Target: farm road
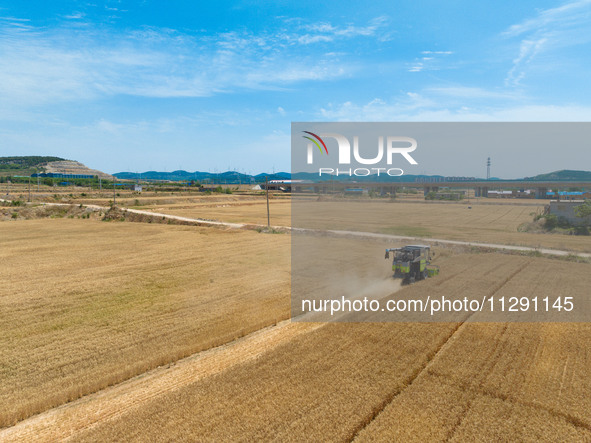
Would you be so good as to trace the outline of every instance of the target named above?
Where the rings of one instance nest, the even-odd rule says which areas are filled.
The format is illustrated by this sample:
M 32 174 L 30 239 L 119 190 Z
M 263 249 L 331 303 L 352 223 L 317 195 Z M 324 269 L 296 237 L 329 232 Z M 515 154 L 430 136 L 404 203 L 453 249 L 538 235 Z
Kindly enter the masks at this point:
M 271 228 L 295 232 L 315 234 L 313 233 L 319 233 L 343 237 L 368 238 L 390 240 L 418 242 L 432 244 L 455 245 L 513 251 L 539 253 L 557 256 L 567 256 L 571 255 L 586 258 L 591 258 L 591 253 L 543 248 L 489 243 L 471 242 L 454 240 L 394 235 L 359 231 L 325 230 L 321 231 L 313 229 L 298 228 L 294 228 L 287 226 L 271 226 Z M 160 217 L 167 219 L 193 223 L 203 226 L 224 227 L 233 229 L 266 228 L 266 225 L 262 225 L 239 223 L 234 223 L 196 218 L 191 218 L 168 214 L 127 208 L 123 208 L 125 211 L 136 214 Z M 87 208 L 99 211 L 106 211 L 110 208 L 93 205 L 85 205 Z M 45 205 L 64 206 L 69 206 L 69 204 L 59 203 L 45 203 Z

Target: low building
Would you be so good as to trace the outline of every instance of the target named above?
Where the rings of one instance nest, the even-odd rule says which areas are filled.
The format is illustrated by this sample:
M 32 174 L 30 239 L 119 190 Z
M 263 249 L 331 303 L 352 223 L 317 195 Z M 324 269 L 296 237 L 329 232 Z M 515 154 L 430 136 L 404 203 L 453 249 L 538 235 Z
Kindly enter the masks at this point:
M 347 195 L 368 195 L 369 193 L 368 189 L 360 188 L 348 188 L 344 190 L 344 194 Z
M 581 205 L 586 201 L 582 200 L 551 200 L 549 205 L 547 208 L 547 213 L 555 215 L 558 217 L 563 218 L 573 225 L 591 225 L 591 216 L 581 217 L 576 216 L 575 208 Z
M 79 179 L 91 179 L 95 177 L 94 175 L 84 174 L 76 174 L 56 173 L 35 173 L 31 175 L 31 177 L 36 178 L 36 177 L 49 178 L 58 178 Z
M 524 190 L 518 190 L 515 195 L 516 198 L 529 198 L 534 199 L 536 195 L 535 194 L 535 190 L 526 189 Z
M 514 191 L 508 190 L 489 190 L 488 193 L 488 197 L 491 198 L 510 198 L 514 196 Z
M 589 194 L 579 191 L 560 191 L 556 192 L 554 191 L 550 191 L 546 193 L 547 198 L 554 198 L 562 200 L 580 200 L 586 198 L 585 195 Z

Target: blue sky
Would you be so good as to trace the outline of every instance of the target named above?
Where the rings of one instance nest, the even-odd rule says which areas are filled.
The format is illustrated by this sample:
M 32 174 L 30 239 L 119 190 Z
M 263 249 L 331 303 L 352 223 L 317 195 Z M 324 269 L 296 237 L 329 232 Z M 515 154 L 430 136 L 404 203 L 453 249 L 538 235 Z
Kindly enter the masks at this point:
M 74 1 L 12 1 L 0 2 L 0 155 L 56 155 L 77 160 L 105 172 L 161 170 L 268 172 L 290 169 L 290 122 L 296 121 L 591 121 L 591 31 L 591 1 L 521 1 L 477 2 L 464 0 L 436 1 L 360 2 L 276 1 L 110 1 L 93 3 Z M 449 175 L 481 175 L 481 171 L 465 171 L 451 162 L 434 172 Z M 541 162 L 539 173 L 551 170 L 553 164 Z M 573 159 L 572 169 L 583 168 Z M 517 173 L 499 170 L 499 176 Z

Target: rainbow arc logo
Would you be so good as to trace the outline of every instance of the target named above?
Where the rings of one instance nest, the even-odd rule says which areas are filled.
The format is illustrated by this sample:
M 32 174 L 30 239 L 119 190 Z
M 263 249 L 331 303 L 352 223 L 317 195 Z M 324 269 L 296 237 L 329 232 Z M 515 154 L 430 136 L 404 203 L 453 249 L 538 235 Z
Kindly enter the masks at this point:
M 310 135 L 314 137 L 314 138 L 309 137 L 304 135 L 303 138 L 307 139 L 311 141 L 317 146 L 321 153 L 323 153 L 323 151 L 320 145 L 317 141 L 317 140 L 321 143 L 324 148 L 324 150 L 328 156 L 328 150 L 326 145 L 322 138 L 315 134 L 311 132 L 307 131 L 302 131 L 305 133 Z

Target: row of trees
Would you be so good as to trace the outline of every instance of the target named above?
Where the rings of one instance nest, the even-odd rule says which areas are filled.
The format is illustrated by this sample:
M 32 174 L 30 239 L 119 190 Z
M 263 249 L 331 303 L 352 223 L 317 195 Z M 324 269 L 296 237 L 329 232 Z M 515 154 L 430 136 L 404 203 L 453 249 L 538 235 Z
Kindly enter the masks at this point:
M 59 161 L 65 160 L 62 158 L 50 156 L 13 156 L 11 157 L 0 157 L 0 169 L 25 169 L 43 164 L 50 162 Z

